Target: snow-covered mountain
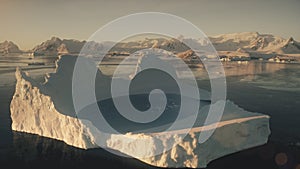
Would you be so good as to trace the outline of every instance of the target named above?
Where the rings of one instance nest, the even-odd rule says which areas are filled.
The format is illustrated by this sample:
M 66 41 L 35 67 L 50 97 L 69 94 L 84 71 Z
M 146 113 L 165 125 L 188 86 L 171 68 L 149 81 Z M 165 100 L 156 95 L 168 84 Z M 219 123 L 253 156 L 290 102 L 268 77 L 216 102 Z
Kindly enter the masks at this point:
M 5 55 L 5 54 L 16 53 L 20 53 L 22 52 L 17 45 L 10 41 L 5 41 L 1 43 L 0 44 L 0 54 Z
M 276 36 L 269 34 L 261 34 L 257 32 L 244 32 L 240 33 L 223 34 L 209 37 L 210 40 L 218 52 L 219 51 L 236 51 L 240 53 L 255 52 L 265 53 L 290 54 L 300 53 L 300 43 L 296 41 L 292 38 L 286 39 Z M 208 43 L 204 43 L 203 39 L 189 39 L 182 37 L 179 40 L 171 38 L 155 38 L 151 39 L 145 38 L 144 40 L 134 41 L 126 43 L 120 43 L 116 46 L 121 49 L 125 49 L 134 48 L 138 49 L 147 48 L 157 48 L 164 49 L 170 51 L 183 52 L 189 50 L 189 49 L 184 43 L 188 41 L 190 45 L 192 44 L 204 46 Z
M 268 54 L 272 53 L 281 54 L 299 54 L 300 52 L 300 43 L 295 41 L 293 38 L 286 39 L 276 36 L 269 34 L 260 34 L 257 32 L 243 32 L 241 33 L 224 34 L 210 37 L 210 39 L 217 51 L 237 51 L 238 49 L 242 49 L 246 52 L 256 52 Z
M 146 39 L 136 41 L 124 42 L 117 43 L 111 51 L 119 51 L 134 52 L 138 50 L 150 48 L 158 48 L 170 51 L 182 52 L 190 49 L 182 42 L 176 39 L 170 38 L 144 38 Z
M 300 43 L 296 41 L 292 38 L 286 39 L 269 34 L 261 34 L 257 32 L 244 32 L 240 33 L 223 34 L 215 36 L 209 37 L 209 39 L 221 56 L 224 54 L 229 56 L 262 57 L 267 56 L 269 57 L 278 55 L 293 54 L 300 54 Z M 109 52 L 125 52 L 132 53 L 139 50 L 149 48 L 157 48 L 162 49 L 176 53 L 188 52 L 189 48 L 186 44 L 186 42 L 192 45 L 200 45 L 205 49 L 208 39 L 193 39 L 181 37 L 179 39 L 169 38 L 165 38 L 146 38 L 142 40 L 135 40 L 117 43 Z M 111 47 L 113 42 L 103 42 L 99 43 L 94 41 L 88 42 L 69 39 L 61 39 L 53 36 L 52 38 L 31 49 L 34 55 L 46 55 L 69 54 L 79 54 L 82 48 L 85 44 L 90 54 L 98 53 L 109 47 Z
M 164 38 L 146 38 L 142 40 L 115 43 L 113 42 L 104 42 L 84 41 L 61 39 L 57 37 L 52 37 L 51 39 L 41 43 L 35 47 L 30 51 L 35 55 L 46 55 L 69 54 L 79 54 L 83 46 L 85 45 L 86 50 L 83 50 L 89 53 L 81 53 L 84 54 L 93 54 L 98 53 L 110 48 L 110 52 L 121 53 L 121 52 L 130 53 L 143 49 L 152 48 L 158 48 L 174 52 L 183 52 L 190 49 L 183 42 L 176 39 Z
M 32 49 L 33 55 L 48 55 L 67 54 L 78 54 L 83 46 L 86 42 L 84 41 L 73 40 L 65 39 L 61 40 L 60 38 L 56 37 L 52 37 L 51 39 L 41 43 L 42 44 L 38 45 Z
M 209 39 L 218 52 L 222 55 L 224 54 L 232 57 L 236 56 L 249 57 L 254 56 L 261 57 L 274 55 L 295 54 L 300 54 L 300 43 L 296 41 L 292 38 L 286 39 L 276 36 L 269 34 L 260 34 L 257 32 L 243 32 L 241 33 L 223 34 L 215 36 L 209 37 Z M 185 58 L 192 54 L 189 50 L 189 48 L 186 44 L 187 42 L 191 45 L 200 45 L 204 50 L 207 45 L 207 39 L 193 39 L 181 37 L 180 40 L 175 39 L 171 38 L 167 39 L 167 38 L 146 39 L 132 42 L 122 43 L 117 44 L 114 50 L 123 50 L 130 51 L 130 49 L 136 49 L 134 50 L 149 48 L 158 48 L 163 49 L 177 53 L 181 56 Z
M 82 41 L 71 39 L 61 39 L 57 37 L 52 37 L 51 39 L 41 43 L 42 44 L 38 45 L 31 50 L 34 56 L 41 56 L 46 55 L 53 56 L 61 54 L 79 54 L 84 46 L 85 45 L 86 50 L 84 51 L 89 53 L 83 53 L 86 54 L 95 54 L 105 50 L 107 45 L 108 46 L 112 46 L 111 45 L 112 42 L 102 42 L 100 43 L 92 41 L 86 42 L 88 41 Z

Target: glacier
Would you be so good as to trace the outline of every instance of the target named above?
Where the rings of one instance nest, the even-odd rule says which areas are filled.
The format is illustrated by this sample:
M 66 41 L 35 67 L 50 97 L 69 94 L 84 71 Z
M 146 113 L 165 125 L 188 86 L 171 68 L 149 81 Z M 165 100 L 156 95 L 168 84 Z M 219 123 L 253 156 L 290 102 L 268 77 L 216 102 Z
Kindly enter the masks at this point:
M 136 158 L 150 165 L 161 167 L 179 167 L 199 168 L 206 167 L 209 162 L 223 156 L 249 148 L 265 144 L 268 140 L 270 134 L 269 123 L 269 116 L 258 113 L 249 112 L 239 107 L 230 101 L 226 101 L 224 113 L 220 122 L 216 124 L 203 125 L 203 120 L 205 117 L 210 104 L 202 104 L 199 110 L 199 115 L 193 128 L 189 130 L 183 127 L 172 131 L 163 132 L 164 126 L 160 125 L 152 129 L 137 130 L 132 132 L 116 133 L 110 133 L 92 132 L 98 129 L 94 127 L 89 122 L 85 122 L 78 118 L 73 106 L 71 84 L 73 67 L 77 57 L 65 55 L 60 57 L 57 63 L 56 73 L 48 75 L 44 83 L 39 83 L 30 78 L 30 75 L 18 69 L 16 71 L 16 89 L 11 102 L 10 108 L 12 123 L 12 130 L 22 132 L 30 133 L 63 141 L 67 144 L 76 147 L 84 149 L 99 148 L 97 139 L 101 138 L 107 148 L 118 151 L 131 157 Z M 99 71 L 96 80 L 97 85 L 109 88 L 110 78 Z M 214 126 L 218 126 L 210 138 L 206 142 L 199 144 L 198 139 L 200 133 L 212 130 Z M 101 96 L 100 100 L 106 100 L 110 97 L 109 92 L 111 90 L 101 91 Z M 163 153 L 156 155 L 156 150 L 164 150 Z M 182 119 L 182 124 L 186 123 L 189 119 Z M 146 137 L 147 142 L 140 140 Z M 168 150 L 169 144 L 174 144 Z

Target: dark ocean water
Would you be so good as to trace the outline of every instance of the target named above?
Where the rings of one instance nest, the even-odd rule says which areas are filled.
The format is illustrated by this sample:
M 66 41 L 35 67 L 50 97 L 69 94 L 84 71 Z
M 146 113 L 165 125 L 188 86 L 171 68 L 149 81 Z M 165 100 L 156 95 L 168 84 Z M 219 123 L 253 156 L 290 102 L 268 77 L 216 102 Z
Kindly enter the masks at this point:
M 231 75 L 227 79 L 227 90 L 228 99 L 233 101 L 241 107 L 249 111 L 270 115 L 270 125 L 272 133 L 267 144 L 220 158 L 210 163 L 207 168 L 242 168 L 249 169 L 257 168 L 266 169 L 270 168 L 300 169 L 300 119 L 300 66 L 297 64 L 290 64 L 249 63 L 246 65 L 236 65 L 228 63 L 225 67 L 226 73 Z M 9 108 L 10 101 L 14 91 L 14 85 L 6 80 L 9 76 L 13 78 L 13 73 L 9 71 L 1 72 L 1 80 L 5 80 L 0 88 L 0 160 L 1 168 L 102 168 L 106 168 L 103 166 L 111 166 L 108 168 L 156 168 L 145 164 L 137 160 L 114 155 L 102 149 L 83 150 L 67 145 L 63 142 L 30 134 L 11 131 L 11 122 Z M 210 84 L 208 80 L 202 79 L 199 83 L 200 88 L 210 89 Z M 282 166 L 279 160 L 286 160 Z M 36 76 L 37 80 L 42 77 Z

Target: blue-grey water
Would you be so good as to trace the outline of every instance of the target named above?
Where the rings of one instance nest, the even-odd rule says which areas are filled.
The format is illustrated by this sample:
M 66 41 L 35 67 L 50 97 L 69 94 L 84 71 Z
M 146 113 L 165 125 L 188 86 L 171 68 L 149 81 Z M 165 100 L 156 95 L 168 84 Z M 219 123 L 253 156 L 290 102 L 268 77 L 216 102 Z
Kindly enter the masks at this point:
M 208 168 L 291 168 L 295 169 L 300 162 L 300 150 L 299 152 L 300 141 L 300 64 L 287 64 L 256 61 L 251 61 L 246 63 L 230 62 L 223 63 L 227 77 L 227 91 L 228 99 L 233 101 L 241 107 L 249 111 L 258 112 L 265 114 L 270 115 L 270 120 L 271 134 L 269 143 L 263 146 L 233 154 L 215 161 L 209 164 Z M 11 131 L 11 122 L 9 108 L 10 101 L 14 92 L 14 87 L 15 80 L 14 75 L 15 67 L 20 66 L 24 70 L 28 71 L 36 80 L 42 81 L 44 74 L 54 71 L 54 65 L 55 57 L 46 57 L 30 59 L 29 57 L 20 56 L 12 58 L 6 57 L 0 57 L 0 162 L 1 168 L 13 168 L 17 167 L 28 168 L 83 168 L 100 167 L 109 164 L 110 168 L 155 168 L 133 159 L 129 159 L 113 155 L 101 149 L 88 150 L 88 151 L 75 148 L 67 145 L 60 141 L 25 133 L 15 132 Z M 199 68 L 194 70 L 198 79 L 199 87 L 209 90 L 210 85 L 203 69 Z M 277 153 L 285 153 L 288 157 L 288 163 L 283 166 L 278 166 L 275 161 Z M 47 63 L 44 65 L 37 65 L 27 66 L 32 62 L 42 62 Z M 103 72 L 111 72 L 110 67 L 105 67 Z

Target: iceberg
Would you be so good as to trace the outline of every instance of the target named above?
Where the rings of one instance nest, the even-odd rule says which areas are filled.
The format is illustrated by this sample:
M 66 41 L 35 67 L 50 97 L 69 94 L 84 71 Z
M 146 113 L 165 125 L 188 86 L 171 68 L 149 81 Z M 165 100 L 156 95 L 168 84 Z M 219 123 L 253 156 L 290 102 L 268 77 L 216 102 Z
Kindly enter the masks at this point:
M 269 124 L 269 116 L 258 113 L 247 112 L 230 101 L 226 101 L 225 108 L 221 121 L 215 124 L 203 125 L 204 118 L 208 115 L 209 104 L 208 100 L 200 101 L 199 115 L 193 128 L 189 129 L 185 128 L 185 124 L 189 122 L 189 118 L 181 119 L 183 125 L 178 128 L 171 131 L 164 131 L 170 122 L 165 119 L 154 124 L 155 126 L 151 128 L 147 128 L 138 127 L 134 124 L 125 125 L 126 123 L 116 117 L 111 117 L 113 123 L 119 124 L 122 132 L 118 133 L 107 133 L 104 135 L 100 132 L 92 132 L 98 129 L 89 123 L 78 118 L 73 106 L 72 93 L 72 74 L 77 57 L 66 55 L 61 57 L 57 62 L 56 73 L 48 75 L 44 83 L 39 83 L 30 78 L 29 74 L 17 69 L 15 74 L 17 79 L 15 92 L 11 102 L 10 108 L 12 121 L 12 130 L 22 132 L 30 133 L 63 141 L 67 144 L 76 147 L 84 149 L 99 148 L 98 140 L 100 137 L 107 148 L 121 152 L 121 153 L 140 160 L 151 165 L 161 167 L 173 167 L 180 168 L 184 167 L 195 168 L 206 167 L 209 162 L 223 156 L 249 148 L 265 144 L 270 133 Z M 96 77 L 96 85 L 108 89 L 103 91 L 95 91 L 96 95 L 101 97 L 96 99 L 107 101 L 103 104 L 107 106 L 107 114 L 113 113 L 114 109 L 109 106 L 110 101 L 110 77 L 105 75 L 99 70 Z M 200 133 L 212 130 L 216 125 L 216 129 L 211 137 L 203 143 L 199 143 L 199 137 Z M 161 154 L 156 154 L 157 150 L 163 150 Z M 192 103 L 200 100 L 191 99 Z M 170 107 L 170 112 L 177 107 Z M 202 91 L 207 97 L 207 92 Z M 140 141 L 144 139 L 148 141 Z

